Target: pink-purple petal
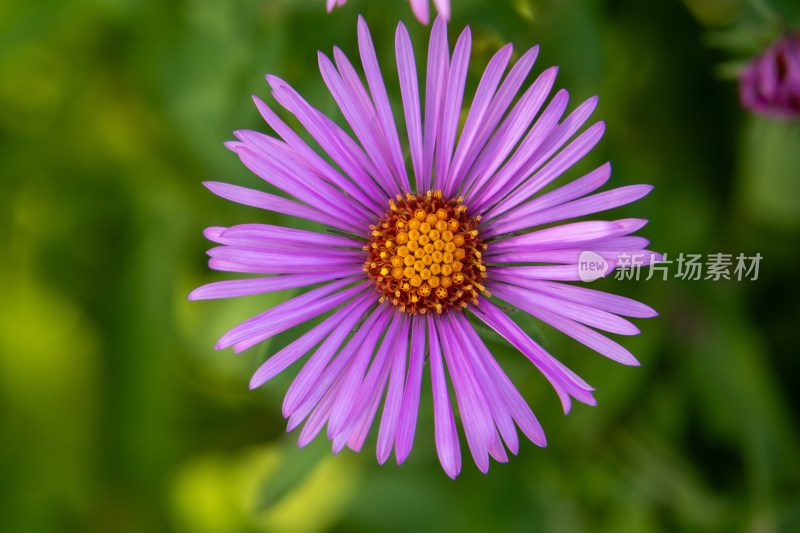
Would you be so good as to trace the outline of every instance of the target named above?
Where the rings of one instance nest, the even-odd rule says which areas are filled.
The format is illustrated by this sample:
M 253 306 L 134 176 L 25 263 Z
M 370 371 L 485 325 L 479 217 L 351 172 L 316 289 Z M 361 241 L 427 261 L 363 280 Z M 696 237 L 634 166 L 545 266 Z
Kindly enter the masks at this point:
M 375 201 L 375 195 L 367 194 L 364 187 L 341 174 L 311 148 L 290 128 L 259 98 L 253 96 L 254 101 L 260 113 L 265 120 L 287 144 L 297 151 L 298 156 L 309 169 L 330 183 L 340 188 L 374 213 L 380 215 L 384 209 Z
M 241 130 L 234 133 L 244 141 L 238 144 L 234 142 L 227 144 L 251 171 L 269 183 L 313 207 L 328 212 L 332 212 L 332 216 L 344 218 L 344 210 L 356 221 L 367 222 L 375 216 L 367 208 L 345 195 L 341 191 L 315 176 L 304 166 L 293 159 L 293 150 L 281 141 L 259 133 L 245 130 Z
M 382 341 L 358 393 L 356 402 L 348 417 L 344 428 L 334 439 L 345 439 L 347 445 L 352 449 L 361 448 L 367 433 L 374 419 L 388 379 L 393 360 L 391 353 L 396 343 L 399 326 L 395 318 Z M 400 314 L 398 310 L 394 310 L 395 315 Z
M 604 122 L 599 122 L 588 129 L 565 148 L 539 171 L 520 187 L 510 194 L 495 207 L 486 214 L 486 218 L 493 218 L 515 207 L 540 190 L 563 173 L 589 152 L 601 139 L 605 130 Z
M 554 163 L 548 163 L 551 173 L 543 175 L 539 172 L 530 177 L 535 172 L 557 152 L 577 131 L 589 117 L 597 104 L 597 97 L 593 97 L 579 105 L 566 119 L 550 132 L 544 140 L 530 156 L 523 166 L 506 182 L 506 190 L 516 190 L 522 183 L 528 189 L 525 197 L 518 189 L 515 193 L 525 201 L 544 186 L 543 182 L 544 178 L 554 179 L 552 172 Z M 498 190 L 490 197 L 484 199 L 481 205 L 481 213 L 502 199 L 502 191 Z M 490 218 L 494 218 L 500 213 L 491 213 Z M 538 183 L 531 179 L 538 179 Z M 592 126 L 599 129 L 599 126 Z
M 516 146 L 519 141 L 528 129 L 552 88 L 557 72 L 557 67 L 551 67 L 539 76 L 535 82 L 529 87 L 507 116 L 470 170 L 464 181 L 463 188 L 471 187 L 470 192 L 464 196 L 470 200 L 474 199 L 474 194 L 480 191 L 485 182 L 494 175 L 496 171 Z M 561 91 L 554 98 L 554 108 L 566 107 L 567 91 Z
M 323 339 L 336 327 L 340 324 L 345 317 L 351 314 L 358 316 L 370 306 L 371 302 L 369 293 L 365 293 L 348 303 L 324 321 L 269 358 L 260 366 L 251 379 L 249 388 L 253 389 L 262 385 L 272 378 L 280 373 L 302 356 Z
M 219 349 L 229 347 L 239 342 L 256 336 L 261 337 L 274 335 L 326 312 L 352 298 L 367 288 L 366 284 L 362 282 L 355 286 L 341 291 L 331 296 L 327 295 L 356 280 L 352 277 L 332 282 L 294 298 L 239 324 L 221 337 L 214 348 Z
M 393 192 L 400 192 L 400 185 L 389 164 L 390 158 L 387 145 L 379 126 L 377 112 L 357 73 L 347 57 L 338 47 L 334 47 L 334 58 L 336 62 L 336 69 L 324 54 L 319 53 L 320 65 L 320 70 L 331 92 L 359 141 L 385 183 L 389 184 Z
M 507 186 L 507 181 L 514 175 L 514 170 L 527 160 L 530 152 L 535 150 L 557 125 L 567 106 L 568 94 L 566 90 L 559 90 L 530 129 L 528 129 L 536 114 L 543 104 L 553 85 L 557 70 L 554 66 L 543 73 L 522 97 L 479 158 L 465 181 L 465 188 L 470 187 L 465 196 L 476 214 L 483 214 L 486 210 L 485 205 L 491 205 L 490 199 L 495 195 L 502 196 L 514 188 Z M 527 130 L 528 133 L 518 148 L 517 144 Z M 498 171 L 500 167 L 508 157 L 507 163 Z
M 272 93 L 276 100 L 299 120 L 325 151 L 351 178 L 361 186 L 369 190 L 374 197 L 379 198 L 381 189 L 386 195 L 391 195 L 394 188 L 392 182 L 386 182 L 378 172 L 374 165 L 362 148 L 348 135 L 330 119 L 311 106 L 293 89 L 281 79 L 271 75 L 267 75 L 267 80 L 272 88 Z
M 516 221 L 521 218 L 565 203 L 583 196 L 597 189 L 608 181 L 612 169 L 609 163 L 605 164 L 582 177 L 537 197 L 514 210 L 484 224 L 480 235 L 485 239 L 508 231 L 503 229 L 507 223 Z
M 443 107 L 449 70 L 449 48 L 447 40 L 447 30 L 445 20 L 440 16 L 434 22 L 430 37 L 428 57 L 428 66 L 426 80 L 425 113 L 424 117 L 423 142 L 423 191 L 431 190 L 434 155 L 443 119 L 441 111 Z
M 546 446 L 546 438 L 543 429 L 527 403 L 513 384 L 463 315 L 461 319 L 468 340 L 477 348 L 475 352 L 481 360 L 485 369 L 494 381 L 498 390 L 503 397 L 512 417 L 523 433 L 535 444 L 542 447 Z
M 328 420 L 334 404 L 336 396 L 341 386 L 341 380 L 337 380 L 325 393 L 319 403 L 308 418 L 302 430 L 298 439 L 298 446 L 303 447 L 310 443 L 317 435 Z M 287 432 L 294 428 L 290 425 Z
M 408 32 L 404 25 L 400 23 L 397 28 L 395 40 L 397 67 L 400 87 L 408 135 L 411 159 L 415 177 L 416 187 L 418 191 L 424 190 L 422 124 L 421 120 L 419 87 L 414 53 Z M 423 0 L 427 14 L 427 0 Z
M 632 299 L 584 287 L 546 281 L 526 281 L 523 286 L 530 289 L 574 302 L 578 302 L 593 307 L 624 316 L 643 318 L 649 318 L 657 316 L 657 312 L 648 306 Z
M 204 285 L 192 291 L 188 296 L 188 300 L 195 300 L 227 298 L 259 294 L 296 288 L 358 274 L 360 267 L 355 266 L 351 267 L 344 267 L 329 271 L 306 274 L 293 274 L 263 278 L 254 278 L 220 281 Z
M 322 246 L 353 248 L 361 249 L 365 242 L 341 236 L 265 224 L 242 224 L 227 228 L 222 232 L 221 237 L 234 240 L 233 242 L 224 244 L 253 244 L 257 245 L 265 243 L 285 242 L 299 244 L 306 244 Z
M 455 313 L 451 318 L 455 334 L 455 338 L 461 349 L 461 353 L 467 356 L 474 377 L 478 384 L 479 389 L 482 393 L 498 431 L 509 450 L 516 456 L 519 449 L 519 441 L 513 419 L 493 380 L 489 369 L 485 366 L 483 361 L 477 353 L 477 347 L 466 330 L 472 328 L 463 313 Z
M 470 29 L 468 25 L 458 39 L 454 50 L 447 85 L 442 125 L 442 129 L 436 149 L 435 169 L 433 180 L 433 190 L 444 190 L 447 196 L 451 195 L 448 179 L 461 110 L 472 41 Z
M 259 268 L 259 272 L 263 273 L 282 274 L 296 272 L 317 272 L 323 269 L 337 266 L 363 264 L 364 258 L 363 253 L 350 253 L 346 250 L 339 250 L 343 253 L 332 252 L 335 249 L 319 249 L 323 251 L 312 254 L 277 252 L 268 252 L 233 246 L 221 246 L 210 249 L 207 253 L 213 258 L 223 261 L 237 262 Z
M 526 171 L 521 169 L 526 165 L 539 153 L 540 148 L 555 128 L 567 107 L 568 99 L 568 93 L 564 90 L 560 90 L 554 97 L 531 128 L 525 138 L 503 167 L 495 173 L 496 165 L 492 168 L 491 179 L 485 177 L 475 185 L 467 196 L 467 201 L 474 205 L 474 213 L 481 213 L 509 191 L 514 189 L 518 183 L 518 177 Z
M 514 237 L 491 244 L 492 253 L 505 252 L 568 248 L 581 245 L 586 246 L 601 241 L 626 235 L 638 229 L 635 225 L 630 223 L 630 219 L 614 221 L 595 221 L 577 222 L 553 227 Z
M 429 15 L 429 0 L 409 0 L 414 15 L 422 24 L 427 25 L 429 22 L 430 13 Z
M 479 304 L 471 309 L 474 314 L 506 339 L 529 359 L 549 381 L 561 400 L 565 412 L 569 412 L 571 405 L 570 396 L 590 405 L 597 404 L 591 393 L 593 389 L 583 380 L 538 345 L 515 323 L 502 311 L 484 297 L 479 297 Z
M 640 333 L 639 329 L 627 320 L 611 313 L 585 305 L 513 285 L 492 282 L 487 284 L 487 288 L 498 297 L 524 310 L 540 308 L 547 310 L 596 328 L 613 333 L 624 335 L 635 335 Z
M 433 0 L 434 5 L 437 9 L 440 15 L 439 16 L 444 18 L 445 20 L 449 20 L 451 16 L 450 9 L 450 0 Z
M 335 438 L 343 438 L 345 434 L 350 433 L 349 437 L 347 438 L 346 445 L 355 452 L 361 451 L 378 409 L 380 402 L 382 389 L 375 388 L 373 391 L 367 408 L 365 409 L 353 428 L 352 432 L 347 431 Z
M 368 333 L 364 341 L 359 347 L 346 373 L 342 375 L 343 382 L 330 417 L 328 425 L 328 438 L 333 438 L 344 427 L 357 399 L 359 390 L 379 339 L 382 335 L 393 315 L 389 306 L 380 306 L 376 312 L 377 318 L 373 326 Z
M 610 359 L 625 365 L 638 366 L 639 362 L 627 349 L 596 331 L 564 316 L 541 309 L 533 309 L 532 314 L 537 318 L 557 329 L 600 354 Z
M 530 279 L 537 279 L 567 281 L 581 281 L 579 271 L 576 264 L 569 264 L 565 265 L 549 265 L 502 267 L 491 267 L 492 277 L 497 273 L 502 272 L 507 273 L 512 276 L 521 276 Z
M 352 359 L 353 355 L 364 342 L 381 313 L 376 309 L 366 314 L 368 316 L 351 314 L 342 322 L 309 359 L 291 384 L 283 401 L 283 415 L 290 418 L 290 426 L 294 427 L 311 411 L 334 381 L 338 379 Z M 364 320 L 350 340 L 342 346 L 345 340 L 362 317 Z
M 406 383 L 404 388 L 398 423 L 395 450 L 398 465 L 405 461 L 411 450 L 413 443 L 418 415 L 423 369 L 425 361 L 426 333 L 426 321 L 421 315 L 414 315 L 411 320 L 411 338 L 410 359 Z
M 496 432 L 491 415 L 475 380 L 468 362 L 456 349 L 460 347 L 455 335 L 450 318 L 437 316 L 436 324 L 442 345 L 442 351 L 445 358 L 458 405 L 461 418 L 469 449 L 480 472 L 487 473 L 489 466 L 488 448 Z
M 401 186 L 407 191 L 411 189 L 391 107 L 370 34 L 364 18 L 359 15 L 358 24 L 358 36 L 360 53 L 372 98 L 376 108 L 383 134 L 388 146 L 395 175 L 399 177 Z
M 470 148 L 466 157 L 463 167 L 465 171 L 469 169 L 483 149 L 491 136 L 495 133 L 495 129 L 506 112 L 513 99 L 519 90 L 532 67 L 538 55 L 539 48 L 538 44 L 530 49 L 517 61 L 503 81 L 496 94 L 492 99 L 481 125 L 475 141 Z
M 408 356 L 409 322 L 404 314 L 401 321 L 399 333 L 392 357 L 392 367 L 378 435 L 376 453 L 379 464 L 383 464 L 388 458 L 394 446 L 397 426 L 403 395 L 404 382 L 406 377 L 406 364 Z
M 302 218 L 341 229 L 358 233 L 363 233 L 365 229 L 348 221 L 343 221 L 309 206 L 268 193 L 235 185 L 219 182 L 208 181 L 203 183 L 211 192 L 221 197 L 237 203 L 292 216 Z
M 428 313 L 427 318 L 430 352 L 431 379 L 433 395 L 435 431 L 435 439 L 437 452 L 441 465 L 448 476 L 454 479 L 461 471 L 461 456 L 457 431 L 449 397 L 437 327 L 434 317 Z
M 576 200 L 520 218 L 498 227 L 499 232 L 509 232 L 563 220 L 592 214 L 622 206 L 640 199 L 646 195 L 654 188 L 650 185 L 632 185 L 603 192 Z
M 454 190 L 462 181 L 468 170 L 465 160 L 473 147 L 484 117 L 495 94 L 503 74 L 507 66 L 513 51 L 512 45 L 508 44 L 502 48 L 492 57 L 483 74 L 477 89 L 461 134 L 450 170 L 448 179 L 450 188 L 445 192 L 451 196 Z

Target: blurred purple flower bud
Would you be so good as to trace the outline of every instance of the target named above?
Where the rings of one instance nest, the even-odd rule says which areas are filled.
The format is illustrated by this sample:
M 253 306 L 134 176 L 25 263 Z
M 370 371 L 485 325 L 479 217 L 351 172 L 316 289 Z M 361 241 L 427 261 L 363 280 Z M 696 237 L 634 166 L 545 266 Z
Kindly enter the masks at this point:
M 800 118 L 800 32 L 779 37 L 762 53 L 753 59 L 741 73 L 739 80 L 740 97 L 742 106 L 755 113 L 776 118 L 796 119 Z

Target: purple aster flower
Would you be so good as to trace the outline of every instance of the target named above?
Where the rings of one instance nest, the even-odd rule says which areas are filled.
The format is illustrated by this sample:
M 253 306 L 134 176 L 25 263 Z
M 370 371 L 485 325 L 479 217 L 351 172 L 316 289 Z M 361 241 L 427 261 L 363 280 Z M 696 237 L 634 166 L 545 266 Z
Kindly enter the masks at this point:
M 740 75 L 739 81 L 740 97 L 743 107 L 755 113 L 780 118 L 800 118 L 800 32 L 782 36 L 772 43 L 769 48 L 750 62 Z
M 309 443 L 325 425 L 335 453 L 346 446 L 360 450 L 383 402 L 377 437 L 377 460 L 385 462 L 393 450 L 400 464 L 412 449 L 426 365 L 430 372 L 438 456 L 446 474 L 455 478 L 462 466 L 453 402 L 457 404 L 468 447 L 480 471 L 487 472 L 490 458 L 504 462 L 520 448 L 516 427 L 535 444 L 545 446 L 545 435 L 536 417 L 467 319 L 470 314 L 503 336 L 545 375 L 569 412 L 572 399 L 594 406 L 593 388 L 535 342 L 489 295 L 528 313 L 609 358 L 627 365 L 639 364 L 629 351 L 600 332 L 632 336 L 640 331 L 624 317 L 652 317 L 654 310 L 630 299 L 562 282 L 579 280 L 578 261 L 582 252 L 593 251 L 613 268 L 620 254 L 641 254 L 646 263 L 660 257 L 644 250 L 647 240 L 631 235 L 647 223 L 639 219 L 562 222 L 626 204 L 647 195 L 651 185 L 633 185 L 595 193 L 610 177 L 608 163 L 571 182 L 543 191 L 599 142 L 605 126 L 599 121 L 577 134 L 598 102 L 593 97 L 565 116 L 568 94 L 562 89 L 549 99 L 557 68 L 546 69 L 517 97 L 537 57 L 538 46 L 526 51 L 506 74 L 512 52 L 511 44 L 500 49 L 486 66 L 463 125 L 459 127 L 471 46 L 470 28 L 464 29 L 450 55 L 445 20 L 439 16 L 431 29 L 423 107 L 414 54 L 406 28 L 400 23 L 396 33 L 396 59 L 410 156 L 408 165 L 367 25 L 359 18 L 358 41 L 367 86 L 341 50 L 333 49 L 333 61 L 319 52 L 321 75 L 355 135 L 354 139 L 278 77 L 266 76 L 275 100 L 299 121 L 327 157 L 321 156 L 257 97 L 254 102 L 276 136 L 250 131 L 236 131 L 237 140 L 226 144 L 250 170 L 293 199 L 229 184 L 206 182 L 213 193 L 232 201 L 312 221 L 328 228 L 327 233 L 260 224 L 207 228 L 205 236 L 220 245 L 209 250 L 211 269 L 271 276 L 215 282 L 196 289 L 190 299 L 234 297 L 302 287 L 317 286 L 242 323 L 223 335 L 216 347 L 242 351 L 293 327 L 315 319 L 314 327 L 270 357 L 254 374 L 249 387 L 256 388 L 310 353 L 284 398 L 283 409 L 290 431 L 304 423 L 298 444 Z M 456 397 L 448 394 L 448 376 Z
M 427 25 L 429 21 L 429 0 L 407 0 L 411 4 L 411 8 L 416 18 L 422 23 Z M 450 15 L 450 0 L 433 0 L 433 3 L 440 15 L 449 21 Z M 344 5 L 347 0 L 327 0 L 327 10 L 330 14 L 334 7 Z

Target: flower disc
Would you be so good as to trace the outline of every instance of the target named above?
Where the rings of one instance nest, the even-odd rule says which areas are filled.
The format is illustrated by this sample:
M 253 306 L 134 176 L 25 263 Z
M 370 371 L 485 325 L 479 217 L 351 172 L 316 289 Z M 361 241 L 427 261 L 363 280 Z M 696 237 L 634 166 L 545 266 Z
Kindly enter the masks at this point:
M 369 244 L 365 249 L 370 251 L 363 267 L 383 297 L 407 313 L 425 313 L 429 310 L 440 312 L 449 307 L 466 307 L 468 300 L 477 304 L 477 292 L 487 293 L 481 282 L 486 276 L 480 250 L 487 248 L 478 237 L 477 224 L 480 217 L 470 219 L 461 198 L 448 200 L 442 197 L 441 191 L 429 192 L 424 195 L 407 193 L 405 197 L 398 195 L 395 200 L 390 200 L 390 208 L 377 226 L 371 226 L 372 236 Z

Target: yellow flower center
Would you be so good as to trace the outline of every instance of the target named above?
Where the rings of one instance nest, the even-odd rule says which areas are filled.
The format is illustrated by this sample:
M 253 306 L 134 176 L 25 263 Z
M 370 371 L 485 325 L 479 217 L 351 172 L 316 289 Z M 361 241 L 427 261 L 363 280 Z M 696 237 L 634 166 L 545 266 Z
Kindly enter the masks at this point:
M 469 218 L 460 198 L 453 200 L 444 200 L 440 191 L 428 192 L 424 195 L 407 193 L 405 197 L 398 195 L 396 200 L 390 200 L 390 208 L 378 225 L 369 227 L 373 230 L 369 244 L 365 248 L 369 253 L 363 268 L 374 281 L 383 301 L 387 299 L 403 311 L 412 314 L 434 310 L 440 313 L 448 307 L 466 307 L 469 300 L 476 304 L 478 290 L 488 295 L 481 282 L 486 276 L 480 250 L 487 248 L 478 237 L 477 224 L 481 217 Z

